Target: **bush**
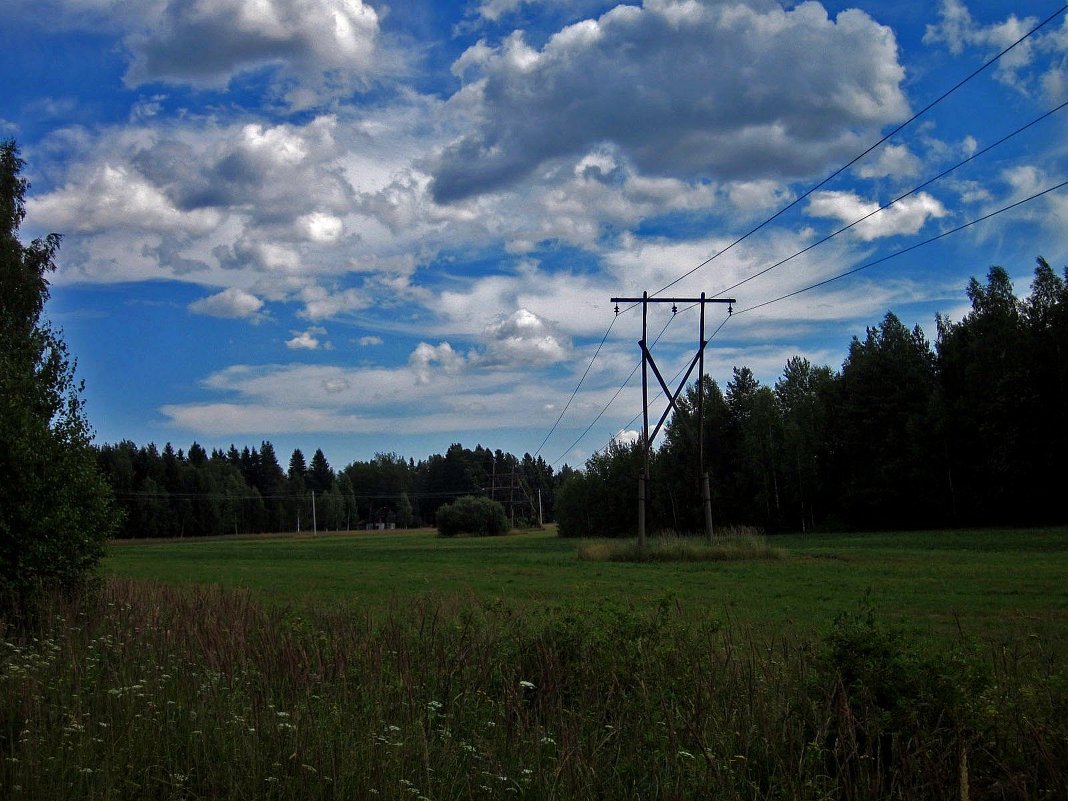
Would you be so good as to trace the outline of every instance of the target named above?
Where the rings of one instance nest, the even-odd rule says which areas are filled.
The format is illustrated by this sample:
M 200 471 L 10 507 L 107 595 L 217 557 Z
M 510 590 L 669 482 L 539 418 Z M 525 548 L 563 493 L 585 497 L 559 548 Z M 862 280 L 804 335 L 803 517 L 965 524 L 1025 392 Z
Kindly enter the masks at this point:
M 436 526 L 441 536 L 453 536 L 463 533 L 485 536 L 501 535 L 508 531 L 509 527 L 503 506 L 490 498 L 465 496 L 452 503 L 441 506 L 436 513 Z

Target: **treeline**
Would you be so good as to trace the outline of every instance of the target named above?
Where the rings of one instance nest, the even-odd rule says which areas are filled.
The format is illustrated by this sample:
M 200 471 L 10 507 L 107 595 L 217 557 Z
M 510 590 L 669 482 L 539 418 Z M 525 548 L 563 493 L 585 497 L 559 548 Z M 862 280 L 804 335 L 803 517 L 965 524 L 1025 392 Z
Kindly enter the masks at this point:
M 522 457 L 477 446 L 473 451 L 455 443 L 444 453 L 418 462 L 391 454 L 378 454 L 367 462 L 356 461 L 336 472 L 319 448 L 308 463 L 301 449 L 294 450 L 284 471 L 270 441 L 252 448 L 207 451 L 195 441 L 186 452 L 168 443 L 162 448 L 125 441 L 96 448 L 97 462 L 125 516 L 118 537 L 189 537 L 222 534 L 341 530 L 364 528 L 400 528 L 433 523 L 438 506 L 465 495 L 485 495 L 502 502 L 513 526 L 537 523 L 540 503 L 545 520 L 551 517 L 558 475 L 540 458 Z
M 1027 300 L 1018 299 L 1005 269 L 992 267 L 984 285 L 973 278 L 966 287 L 972 310 L 958 323 L 939 317 L 934 347 L 919 327 L 910 330 L 892 313 L 852 342 L 839 372 L 794 356 L 773 386 L 763 386 L 747 367 L 735 368 L 725 390 L 704 376 L 704 453 L 712 490 L 713 522 L 756 525 L 771 531 L 823 528 L 892 528 L 1065 522 L 1068 512 L 1061 495 L 1068 484 L 1068 272 L 1063 279 L 1040 257 Z M 564 536 L 630 535 L 636 530 L 637 482 L 643 458 L 641 445 L 615 445 L 587 460 L 585 471 L 573 477 L 558 492 L 556 516 Z M 669 422 L 662 445 L 651 454 L 648 530 L 702 531 L 704 527 L 698 468 L 697 387 L 693 384 L 679 401 L 680 411 Z

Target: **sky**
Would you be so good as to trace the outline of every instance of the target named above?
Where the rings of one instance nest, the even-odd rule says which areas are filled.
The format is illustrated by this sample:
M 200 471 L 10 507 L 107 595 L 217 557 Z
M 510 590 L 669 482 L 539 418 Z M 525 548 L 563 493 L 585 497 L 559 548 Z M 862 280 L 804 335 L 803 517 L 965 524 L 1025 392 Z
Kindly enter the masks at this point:
M 419 460 L 456 442 L 538 455 L 554 466 L 581 465 L 591 453 L 639 426 L 641 307 L 613 310 L 612 296 L 734 297 L 736 305 L 707 304 L 707 370 L 723 388 L 742 364 L 772 386 L 791 355 L 840 369 L 850 341 L 891 311 L 934 338 L 936 314 L 959 320 L 967 311 L 966 280 L 1002 264 L 1024 297 L 1038 255 L 1060 270 L 1068 260 L 1068 188 L 1031 198 L 1068 178 L 1068 110 L 1034 121 L 1068 101 L 1068 14 L 1062 14 L 942 100 L 938 98 L 1063 6 L 1049 0 L 1002 2 L 659 0 L 621 4 L 591 0 L 6 0 L 0 42 L 0 138 L 18 140 L 31 184 L 24 240 L 54 231 L 64 235 L 47 312 L 76 357 L 98 443 L 126 440 L 223 448 L 271 441 L 280 455 L 322 448 L 335 468 L 388 451 Z M 647 336 L 665 379 L 686 365 L 698 346 L 698 308 L 650 303 Z M 865 270 L 783 300 L 749 309 L 867 264 Z

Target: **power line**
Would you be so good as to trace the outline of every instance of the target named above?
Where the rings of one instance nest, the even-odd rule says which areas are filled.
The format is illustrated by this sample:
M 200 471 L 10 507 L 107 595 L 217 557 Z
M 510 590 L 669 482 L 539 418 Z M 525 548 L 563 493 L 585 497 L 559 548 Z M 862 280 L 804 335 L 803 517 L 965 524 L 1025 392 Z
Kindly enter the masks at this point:
M 1062 14 L 1068 7 L 1064 5 L 1014 42 L 987 61 L 908 119 L 895 128 L 861 153 L 768 218 L 695 267 L 679 276 L 651 295 L 658 295 L 709 264 L 714 260 L 762 229 L 845 171 L 897 134 L 991 66 L 1019 45 Z
M 578 445 L 594 425 L 607 410 L 633 378 L 640 366 L 640 362 L 632 370 L 627 378 L 602 410 L 598 414 L 594 420 L 572 444 L 564 452 L 551 466 L 554 466 L 564 459 L 568 452 Z M 720 324 L 706 339 L 710 341 L 716 336 L 732 315 L 728 315 Z M 644 412 L 640 411 L 621 428 L 625 429 L 634 424 Z M 686 368 L 684 366 L 678 370 L 669 383 L 675 382 Z M 651 400 L 650 403 L 655 401 L 664 395 L 661 389 Z M 684 313 L 695 308 L 698 304 L 694 304 L 680 311 Z M 663 329 L 653 342 L 654 346 L 664 332 Z M 605 447 L 609 447 L 614 437 L 606 442 Z M 674 315 L 668 320 L 674 319 Z
M 612 319 L 594 354 L 578 382 L 570 397 L 552 427 L 539 446 L 531 458 L 536 458 L 559 425 L 564 415 L 576 396 L 590 370 L 595 362 L 618 317 L 617 313 Z
M 770 300 L 765 301 L 735 312 L 736 315 L 752 311 L 795 296 L 872 267 L 934 242 L 994 217 L 1045 195 L 1056 191 L 1068 185 L 1068 180 L 1058 184 L 956 227 L 896 252 L 859 266 L 829 278 Z
M 582 440 L 618 397 L 633 378 L 640 365 L 640 363 L 632 369 L 630 374 L 608 402 L 598 413 L 594 419 L 580 435 L 551 465 L 554 466 L 564 459 L 568 453 Z M 673 313 L 659 333 L 653 341 L 653 346 L 660 339 L 677 315 Z M 692 306 L 682 311 L 684 313 L 694 306 Z
M 913 195 L 963 166 L 978 158 L 1068 106 L 1068 101 L 1065 102 L 1034 119 L 921 184 L 851 223 L 829 234 L 782 260 L 753 274 L 730 286 L 715 292 L 716 295 L 725 294 L 779 267 L 858 225 L 899 202 Z
M 1068 5 L 1063 5 L 1011 44 L 992 57 L 866 149 L 762 222 L 734 240 L 724 248 L 649 295 L 658 295 L 690 276 L 768 225 L 854 165 L 946 99 L 1062 14 L 1068 9 Z M 889 207 L 979 156 L 1063 108 L 1062 104 L 958 164 L 848 226 L 826 237 L 784 260 L 753 275 L 733 286 L 719 291 L 715 295 L 721 295 L 779 266 L 860 223 L 882 210 Z M 601 341 L 594 355 L 564 408 L 549 432 L 543 440 L 534 455 L 538 455 L 557 428 L 597 358 L 605 341 L 619 314 L 629 312 L 639 304 L 633 304 L 620 311 L 617 306 L 617 313 Z M 608 405 L 613 401 L 632 378 L 637 368 L 635 368 Z M 607 405 L 598 414 L 582 436 L 586 434 L 607 409 Z M 797 293 L 791 294 L 759 305 L 776 302 Z M 828 282 L 822 282 L 802 291 L 814 288 Z M 917 245 L 894 255 L 898 255 L 921 245 Z M 880 262 L 875 262 L 858 269 L 864 269 Z M 750 311 L 760 306 L 752 306 L 744 311 Z M 837 277 L 842 277 L 858 270 L 854 270 Z M 980 222 L 984 217 L 968 225 Z M 568 450 L 577 445 L 577 440 Z

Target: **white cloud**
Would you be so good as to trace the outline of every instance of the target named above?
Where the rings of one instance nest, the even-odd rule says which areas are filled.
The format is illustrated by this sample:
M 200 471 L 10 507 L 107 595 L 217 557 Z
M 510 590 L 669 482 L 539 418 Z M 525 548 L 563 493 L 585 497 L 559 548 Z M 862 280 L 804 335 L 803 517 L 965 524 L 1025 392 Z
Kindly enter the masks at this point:
M 384 341 L 381 337 L 371 335 L 360 337 L 356 342 L 362 347 L 369 347 L 382 345 Z
M 455 352 L 449 343 L 443 342 L 436 346 L 421 341 L 409 357 L 409 366 L 415 378 L 417 384 L 424 385 L 431 383 L 437 371 L 452 374 L 459 372 L 466 364 L 465 358 L 462 354 Z
M 516 426 L 515 409 L 529 410 L 522 423 L 546 430 L 556 418 L 551 403 L 565 388 L 551 382 L 516 382 L 513 374 L 495 371 L 463 369 L 465 359 L 444 342 L 435 347 L 423 342 L 412 355 L 419 368 L 348 368 L 326 365 L 236 365 L 213 374 L 203 382 L 204 388 L 238 397 L 235 401 L 164 405 L 160 410 L 177 427 L 203 435 L 315 432 L 372 433 L 395 430 L 413 434 L 430 432 L 452 436 L 458 432 L 506 429 Z M 610 387 L 581 391 L 571 406 L 579 416 L 597 412 L 615 391 Z M 630 391 L 620 400 L 621 408 L 628 409 L 638 402 L 638 395 Z
M 597 19 L 579 22 L 556 33 L 539 51 L 527 45 L 519 31 L 490 53 L 460 59 L 468 73 L 478 73 L 460 96 L 473 122 L 473 129 L 445 149 L 434 169 L 433 195 L 440 201 L 452 201 L 509 187 L 551 160 L 585 153 L 598 143 L 612 141 L 643 174 L 747 180 L 804 175 L 856 149 L 860 137 L 870 136 L 886 123 L 906 116 L 908 106 L 900 87 L 903 77 L 893 33 L 859 10 L 847 10 L 831 21 L 821 5 L 810 1 L 787 11 L 773 4 L 702 4 L 672 0 L 649 0 L 642 8 L 620 5 Z M 737 64 L 746 64 L 744 80 L 738 80 Z
M 300 216 L 297 221 L 298 228 L 309 241 L 319 243 L 335 243 L 340 239 L 344 231 L 343 221 L 339 217 L 329 214 L 317 211 Z
M 892 177 L 899 180 L 915 176 L 919 173 L 921 162 L 905 145 L 887 145 L 880 149 L 875 160 L 862 162 L 857 169 L 857 174 L 863 178 L 873 178 Z
M 527 309 L 521 307 L 509 317 L 495 321 L 484 330 L 483 338 L 486 343 L 486 352 L 481 359 L 481 363 L 505 366 L 544 365 L 555 363 L 567 359 L 570 353 L 569 343 L 558 335 L 549 324 Z
M 168 0 L 153 14 L 145 14 L 138 29 L 125 39 L 135 58 L 126 75 L 127 84 L 135 87 L 150 82 L 185 83 L 202 86 L 226 86 L 235 75 L 266 65 L 277 64 L 284 66 L 287 77 L 299 78 L 306 92 L 322 84 L 343 87 L 366 79 L 374 69 L 380 20 L 375 9 L 359 0 L 213 0 L 209 3 L 192 0 Z
M 1050 26 L 1018 44 L 999 60 L 995 69 L 999 80 L 1026 93 L 1034 86 L 1044 93 L 1049 101 L 1056 102 L 1064 100 L 1068 70 L 1068 20 L 1058 28 Z M 1003 20 L 984 25 L 977 22 L 963 0 L 942 0 L 939 24 L 928 26 L 923 41 L 928 44 L 944 43 L 952 54 L 960 55 L 967 47 L 977 48 L 987 56 L 992 56 L 1023 38 L 1040 21 L 1035 17 L 1019 17 L 1012 12 Z M 1031 70 L 1039 53 L 1050 53 L 1061 57 L 1046 64 L 1043 70 L 1036 72 Z
M 320 320 L 333 318 L 343 313 L 366 308 L 370 302 L 364 294 L 354 289 L 348 289 L 331 292 L 320 286 L 308 286 L 301 291 L 299 296 L 304 305 L 303 311 L 299 312 L 300 316 L 309 320 Z
M 326 329 L 319 327 L 312 327 L 302 332 L 298 331 L 291 331 L 293 337 L 286 342 L 286 347 L 292 350 L 317 350 L 321 348 L 329 350 L 333 348 L 330 342 L 324 342 L 321 338 L 327 334 Z
M 190 303 L 187 309 L 196 314 L 223 318 L 256 320 L 262 318 L 263 300 L 243 290 L 232 287 L 215 294 Z
M 43 195 L 30 198 L 29 206 L 32 216 L 59 230 L 86 232 L 115 228 L 127 230 L 176 231 L 205 234 L 220 224 L 221 216 L 212 209 L 182 209 L 158 187 L 127 165 L 103 162 L 87 170 L 79 170 L 70 182 L 61 188 Z
M 851 233 L 865 242 L 889 236 L 916 234 L 929 219 L 945 217 L 948 213 L 941 202 L 929 194 L 922 192 L 908 197 L 881 211 L 877 202 L 863 200 L 855 193 L 843 191 L 825 191 L 812 194 L 806 210 L 810 216 L 835 219 L 844 225 L 849 225 L 869 215 L 873 215 L 851 229 Z

